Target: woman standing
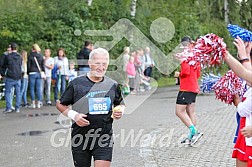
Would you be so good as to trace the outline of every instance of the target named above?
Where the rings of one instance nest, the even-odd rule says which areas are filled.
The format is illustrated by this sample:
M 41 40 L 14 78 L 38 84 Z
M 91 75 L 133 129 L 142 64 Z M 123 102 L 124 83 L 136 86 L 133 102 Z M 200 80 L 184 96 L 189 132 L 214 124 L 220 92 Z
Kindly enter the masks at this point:
M 66 80 L 68 80 L 68 75 L 69 71 L 68 66 L 69 65 L 68 60 L 65 54 L 65 52 L 63 48 L 60 48 L 57 52 L 57 57 L 54 58 L 54 63 L 57 68 L 57 77 L 55 86 L 54 91 L 54 100 L 57 101 L 58 99 L 58 93 L 60 90 L 60 95 L 62 95 L 66 88 Z
M 42 79 L 40 73 L 40 69 L 41 71 L 45 71 L 44 68 L 44 62 L 43 57 L 41 54 L 41 50 L 38 44 L 34 44 L 32 47 L 32 51 L 28 57 L 27 70 L 29 77 L 29 83 L 31 100 L 32 100 L 31 108 L 36 108 L 35 99 L 35 92 L 36 90 L 37 100 L 37 108 L 40 108 L 42 105 L 42 87 L 41 89 L 42 83 Z M 37 60 L 37 64 L 36 62 Z
M 23 100 L 24 103 L 23 104 L 24 107 L 27 107 L 28 106 L 27 99 L 27 95 L 28 81 L 27 66 L 27 52 L 23 50 L 21 53 L 22 61 L 22 73 L 21 88 L 21 101 Z
M 125 85 L 128 85 L 128 81 L 129 82 L 126 68 L 129 61 L 130 55 L 129 56 L 130 50 L 130 48 L 128 47 L 124 47 L 124 51 L 122 56 L 123 64 L 123 73 L 124 79 L 123 77 L 124 80 L 123 81 Z

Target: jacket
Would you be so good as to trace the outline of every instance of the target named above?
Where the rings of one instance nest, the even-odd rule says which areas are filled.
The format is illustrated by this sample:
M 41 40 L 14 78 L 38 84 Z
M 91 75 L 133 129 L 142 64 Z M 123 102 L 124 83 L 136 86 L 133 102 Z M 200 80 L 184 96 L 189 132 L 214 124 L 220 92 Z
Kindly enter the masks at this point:
M 84 47 L 77 55 L 78 63 L 78 68 L 84 68 L 84 67 L 88 68 L 89 66 L 87 63 L 87 62 L 89 59 L 89 55 L 91 51 L 87 48 Z
M 200 76 L 200 65 L 199 63 L 193 66 L 188 63 L 184 61 L 184 62 L 181 63 L 180 80 L 180 91 L 184 91 L 196 93 L 199 93 L 200 91 L 198 83 L 198 79 Z
M 21 79 L 22 75 L 22 69 L 21 71 L 22 63 L 22 59 L 20 55 L 16 52 L 13 52 L 5 56 L 3 62 L 1 71 L 1 75 L 6 76 L 4 77 L 10 78 L 16 80 L 17 80 Z
M 34 57 L 36 57 L 37 60 L 40 67 L 41 71 L 45 71 L 44 67 L 44 63 L 43 56 L 39 53 L 35 52 L 31 52 L 29 56 L 28 57 L 27 68 L 27 72 L 28 74 L 32 72 L 38 72 L 38 73 L 40 72 L 35 61 Z

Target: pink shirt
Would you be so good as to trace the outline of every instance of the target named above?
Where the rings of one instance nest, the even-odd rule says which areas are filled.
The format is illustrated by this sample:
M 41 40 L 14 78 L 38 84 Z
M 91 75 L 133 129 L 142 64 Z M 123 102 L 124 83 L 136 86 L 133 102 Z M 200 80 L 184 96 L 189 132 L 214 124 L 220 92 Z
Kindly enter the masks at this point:
M 128 62 L 127 67 L 126 65 L 126 69 L 127 75 L 134 76 L 136 75 L 136 72 L 134 63 Z

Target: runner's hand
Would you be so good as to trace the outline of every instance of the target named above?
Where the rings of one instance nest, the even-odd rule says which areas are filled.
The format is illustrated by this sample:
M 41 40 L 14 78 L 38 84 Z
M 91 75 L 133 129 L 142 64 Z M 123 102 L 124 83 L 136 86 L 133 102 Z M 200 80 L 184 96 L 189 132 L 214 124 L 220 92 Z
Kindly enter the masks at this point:
M 91 123 L 89 121 L 84 118 L 88 116 L 84 114 L 77 114 L 74 119 L 74 120 L 78 126 L 82 127 L 87 126 Z
M 116 119 L 117 120 L 121 118 L 124 112 L 125 106 L 118 106 L 113 109 L 113 113 L 112 118 Z
M 113 118 L 117 120 L 121 118 L 122 116 L 122 112 L 118 111 L 114 111 L 116 112 L 113 112 Z
M 247 126 L 242 129 L 241 130 L 241 134 L 245 137 L 252 137 L 252 126 Z

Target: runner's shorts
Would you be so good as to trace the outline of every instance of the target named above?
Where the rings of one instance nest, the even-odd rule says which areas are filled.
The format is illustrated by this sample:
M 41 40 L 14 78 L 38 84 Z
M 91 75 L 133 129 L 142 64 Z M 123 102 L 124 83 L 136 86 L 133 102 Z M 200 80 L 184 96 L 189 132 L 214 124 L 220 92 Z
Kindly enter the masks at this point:
M 176 104 L 186 105 L 191 104 L 196 102 L 196 99 L 197 93 L 183 91 L 179 91 L 177 98 Z
M 112 157 L 113 147 L 109 147 L 109 146 L 107 147 L 98 147 L 92 150 L 86 150 L 76 151 L 72 150 L 72 152 L 74 164 L 75 167 L 91 167 L 91 161 L 93 156 L 95 162 L 97 160 L 110 161 L 111 163 Z
M 104 130 L 107 133 L 103 133 L 99 134 L 99 137 L 91 137 L 94 135 L 92 134 L 91 133 L 89 138 L 84 137 L 82 142 L 80 137 L 74 139 L 72 135 L 72 151 L 73 159 L 75 167 L 90 167 L 92 158 L 93 156 L 94 161 L 98 160 L 109 161 L 111 162 L 112 159 L 113 145 L 114 144 L 112 134 L 112 129 L 106 129 L 106 131 Z M 82 136 L 79 134 L 75 135 L 78 136 Z M 86 134 L 82 135 L 86 137 Z M 78 143 L 82 143 L 79 146 Z

